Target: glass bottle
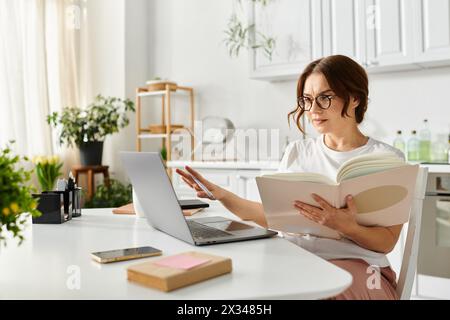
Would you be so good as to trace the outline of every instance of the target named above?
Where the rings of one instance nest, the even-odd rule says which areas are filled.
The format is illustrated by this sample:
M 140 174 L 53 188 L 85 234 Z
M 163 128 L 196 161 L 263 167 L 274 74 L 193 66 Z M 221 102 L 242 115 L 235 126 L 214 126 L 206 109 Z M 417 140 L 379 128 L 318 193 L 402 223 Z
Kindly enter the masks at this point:
M 431 146 L 431 131 L 429 130 L 428 121 L 426 118 L 423 122 L 423 127 L 419 134 L 420 150 L 419 160 L 422 162 L 429 162 L 430 160 Z
M 398 132 L 397 130 L 397 135 L 395 139 L 394 138 L 393 146 L 398 149 L 404 153 L 405 153 L 405 142 L 402 135 L 402 131 L 400 129 Z
M 418 139 L 417 138 L 416 133 L 417 133 L 414 129 L 411 134 L 411 136 L 408 141 L 407 148 L 407 160 L 410 161 L 419 161 L 420 155 L 420 144 Z
M 448 144 L 447 149 L 448 147 L 447 152 L 447 161 L 450 165 L 450 135 L 449 133 L 448 140 Z

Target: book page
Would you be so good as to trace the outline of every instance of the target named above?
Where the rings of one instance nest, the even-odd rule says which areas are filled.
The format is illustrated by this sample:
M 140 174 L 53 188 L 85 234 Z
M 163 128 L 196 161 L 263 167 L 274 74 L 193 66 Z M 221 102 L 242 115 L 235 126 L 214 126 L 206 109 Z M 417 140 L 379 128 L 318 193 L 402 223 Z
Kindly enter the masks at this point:
M 265 178 L 288 181 L 299 181 L 319 183 L 331 185 L 336 185 L 337 183 L 331 179 L 323 175 L 315 173 L 311 173 L 301 172 L 299 173 L 280 173 L 267 175 L 263 175 L 264 179 Z
M 340 195 L 340 200 L 339 207 L 345 207 L 345 197 L 350 194 L 354 197 L 354 201 L 358 209 L 357 220 L 359 224 L 366 226 L 389 226 L 406 223 L 408 221 L 413 198 L 419 165 L 405 165 L 403 166 L 372 174 L 351 179 L 341 182 L 339 189 Z
M 344 171 L 339 178 L 339 181 L 343 181 L 358 177 L 388 170 L 394 168 L 402 166 L 403 166 L 407 165 L 403 163 L 392 163 L 390 164 L 386 164 L 382 165 L 378 164 L 369 164 L 357 167 Z
M 349 178 L 346 177 L 349 175 L 354 176 L 351 172 L 357 169 L 359 173 L 355 176 L 364 175 L 364 171 L 359 168 L 369 167 L 373 169 L 369 170 L 367 174 L 372 173 L 377 171 L 372 168 L 379 167 L 380 167 L 380 170 L 384 170 L 381 168 L 390 168 L 397 165 L 405 164 L 405 161 L 394 154 L 387 152 L 382 153 L 378 153 L 359 156 L 353 158 L 347 161 L 342 165 L 338 171 L 336 179 L 337 183 Z

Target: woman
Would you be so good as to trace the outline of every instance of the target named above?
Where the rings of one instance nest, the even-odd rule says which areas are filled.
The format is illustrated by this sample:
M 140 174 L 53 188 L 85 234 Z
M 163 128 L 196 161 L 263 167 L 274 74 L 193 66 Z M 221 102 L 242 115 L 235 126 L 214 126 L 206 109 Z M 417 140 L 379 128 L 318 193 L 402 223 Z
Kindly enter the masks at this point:
M 301 118 L 305 113 L 314 128 L 321 134 L 318 138 L 294 141 L 288 146 L 281 162 L 280 171 L 289 172 L 315 172 L 335 178 L 338 168 L 346 161 L 358 155 L 376 152 L 392 152 L 403 158 L 403 154 L 395 148 L 366 136 L 357 127 L 363 120 L 368 104 L 368 78 L 364 68 L 348 57 L 337 55 L 320 59 L 309 64 L 299 78 L 297 89 L 298 107 L 288 115 L 288 119 L 293 118 L 301 132 L 305 132 L 301 125 Z M 403 225 L 387 227 L 365 227 L 358 224 L 355 218 L 357 211 L 351 195 L 346 198 L 347 206 L 338 210 L 316 195 L 312 195 L 318 206 L 313 206 L 297 201 L 292 204 L 300 214 L 314 221 L 336 230 L 344 237 L 340 240 L 328 239 L 302 235 L 282 234 L 286 239 L 326 259 L 351 273 L 354 279 L 351 287 L 333 299 L 397 299 L 395 275 L 385 255 L 393 249 L 399 237 Z M 197 178 L 210 190 L 213 196 L 229 210 L 244 220 L 252 220 L 262 226 L 267 227 L 262 204 L 243 199 L 205 179 L 198 172 L 187 166 L 186 170 Z M 187 173 L 181 170 L 176 170 L 187 184 L 197 191 L 197 197 L 208 197 Z

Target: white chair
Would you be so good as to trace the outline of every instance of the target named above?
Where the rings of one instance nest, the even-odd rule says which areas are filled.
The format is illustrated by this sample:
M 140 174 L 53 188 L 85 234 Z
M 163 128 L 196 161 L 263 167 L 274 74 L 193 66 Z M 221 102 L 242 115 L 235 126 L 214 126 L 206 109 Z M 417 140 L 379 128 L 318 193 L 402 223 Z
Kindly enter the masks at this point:
M 422 214 L 423 202 L 425 196 L 428 172 L 428 168 L 423 168 L 419 168 L 412 206 L 409 219 L 406 240 L 404 244 L 403 255 L 397 287 L 397 293 L 401 300 L 410 300 L 412 288 L 413 285 L 417 266 L 417 262 L 420 234 Z

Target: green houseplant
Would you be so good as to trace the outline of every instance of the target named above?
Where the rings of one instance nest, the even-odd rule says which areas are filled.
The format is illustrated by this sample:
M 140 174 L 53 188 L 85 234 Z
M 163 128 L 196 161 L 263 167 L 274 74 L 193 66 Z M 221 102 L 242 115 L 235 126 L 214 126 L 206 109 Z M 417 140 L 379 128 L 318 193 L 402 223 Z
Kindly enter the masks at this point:
M 21 244 L 24 239 L 22 234 L 24 225 L 30 215 L 34 217 L 40 216 L 40 212 L 36 209 L 37 205 L 36 201 L 32 196 L 33 188 L 27 185 L 30 179 L 32 171 L 28 171 L 18 165 L 20 161 L 29 159 L 13 155 L 9 146 L 0 149 L 0 245 L 6 244 L 5 231 L 11 233 L 14 238 L 18 238 Z
M 102 184 L 98 186 L 94 195 L 91 200 L 85 203 L 84 208 L 114 208 L 119 207 L 132 202 L 132 188 L 131 184 L 125 185 L 119 181 L 114 179 L 110 179 L 110 185 L 108 186 Z
M 38 156 L 34 157 L 32 161 L 35 165 L 36 174 L 42 191 L 48 191 L 53 190 L 57 179 L 61 174 L 61 168 L 63 164 L 57 155 L 53 156 Z
M 276 46 L 276 39 L 270 36 L 256 30 L 254 23 L 249 23 L 245 16 L 245 12 L 242 0 L 234 0 L 234 9 L 227 23 L 227 27 L 224 31 L 226 38 L 223 40 L 226 46 L 230 57 L 238 57 L 241 49 L 254 50 L 262 50 L 263 55 L 271 62 Z M 273 0 L 245 0 L 248 2 L 259 5 L 264 9 Z
M 131 100 L 127 99 L 123 100 L 115 97 L 105 97 L 98 95 L 95 99 L 86 109 L 82 109 L 75 107 L 66 107 L 60 113 L 54 112 L 47 117 L 47 122 L 54 127 L 61 127 L 59 138 L 59 142 L 68 146 L 77 146 L 80 150 L 80 157 L 82 165 L 100 165 L 102 157 L 103 143 L 104 139 L 109 135 L 117 132 L 129 124 L 128 111 L 135 111 L 134 104 Z

